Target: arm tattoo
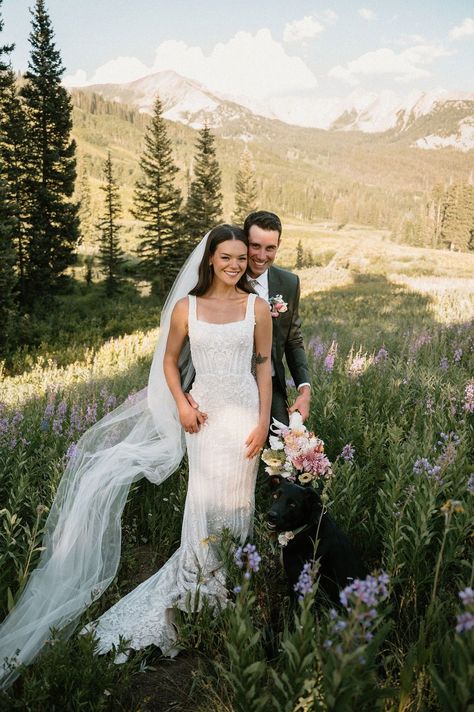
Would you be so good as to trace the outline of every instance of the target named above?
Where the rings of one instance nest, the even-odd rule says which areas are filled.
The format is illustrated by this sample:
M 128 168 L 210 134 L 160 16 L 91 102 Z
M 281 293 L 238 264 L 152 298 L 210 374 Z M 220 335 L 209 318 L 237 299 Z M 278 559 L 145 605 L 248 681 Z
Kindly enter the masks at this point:
M 268 357 L 266 356 L 261 355 L 260 352 L 256 355 L 256 363 L 257 365 L 265 363 L 268 359 Z

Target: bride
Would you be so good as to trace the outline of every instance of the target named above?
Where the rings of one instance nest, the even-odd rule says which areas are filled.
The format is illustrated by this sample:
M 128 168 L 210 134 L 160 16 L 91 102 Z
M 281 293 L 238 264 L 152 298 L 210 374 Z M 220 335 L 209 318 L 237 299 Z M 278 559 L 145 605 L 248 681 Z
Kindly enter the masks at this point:
M 176 629 L 173 623 L 173 607 L 186 608 L 198 590 L 212 602 L 226 604 L 225 574 L 214 543 L 225 527 L 242 541 L 251 533 L 258 455 L 267 437 L 271 402 L 271 318 L 267 303 L 253 292 L 246 277 L 248 241 L 243 230 L 227 224 L 214 227 L 195 249 L 175 281 L 162 312 L 159 337 L 147 386 L 132 404 L 126 402 L 86 432 L 78 442 L 78 453 L 65 470 L 48 518 L 41 559 L 13 610 L 0 626 L 0 687 L 8 687 L 18 674 L 19 665 L 31 663 L 50 636 L 50 627 L 70 634 L 83 611 L 102 594 L 116 574 L 120 556 L 121 516 L 131 484 L 144 476 L 158 484 L 178 468 L 186 447 L 189 464 L 189 480 L 182 527 L 181 546 L 162 568 L 86 628 L 95 628 L 100 653 L 107 652 L 124 636 L 133 650 L 154 644 L 169 656 L 176 654 Z M 191 394 L 205 415 L 191 407 L 185 395 L 193 379 Z

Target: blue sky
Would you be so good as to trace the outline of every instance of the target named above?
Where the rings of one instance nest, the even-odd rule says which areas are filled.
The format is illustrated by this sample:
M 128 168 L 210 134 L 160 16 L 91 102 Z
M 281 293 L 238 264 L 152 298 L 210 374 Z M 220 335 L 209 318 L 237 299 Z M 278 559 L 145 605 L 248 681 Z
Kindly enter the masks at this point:
M 440 89 L 474 92 L 474 4 L 472 0 L 434 0 L 370 2 L 366 0 L 340 0 L 333 2 L 262 0 L 258 2 L 209 0 L 48 0 L 47 5 L 70 84 L 131 80 L 144 74 L 170 68 L 187 75 L 216 90 L 238 96 L 297 95 L 310 92 L 325 96 L 343 96 L 352 91 L 395 91 L 402 95 L 412 91 Z M 3 0 L 4 40 L 17 43 L 12 60 L 15 69 L 25 70 L 28 62 L 31 0 Z

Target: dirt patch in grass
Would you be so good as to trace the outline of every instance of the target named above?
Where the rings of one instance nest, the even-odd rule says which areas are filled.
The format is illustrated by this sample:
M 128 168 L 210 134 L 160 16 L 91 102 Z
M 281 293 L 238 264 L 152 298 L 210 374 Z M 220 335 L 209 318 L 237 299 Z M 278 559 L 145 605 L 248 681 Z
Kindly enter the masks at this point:
M 202 663 L 199 655 L 194 652 L 181 652 L 174 660 L 167 660 L 159 659 L 148 670 L 135 676 L 124 704 L 124 708 L 133 712 L 186 712 L 197 707 L 196 701 L 192 699 L 193 687 L 196 677 Z

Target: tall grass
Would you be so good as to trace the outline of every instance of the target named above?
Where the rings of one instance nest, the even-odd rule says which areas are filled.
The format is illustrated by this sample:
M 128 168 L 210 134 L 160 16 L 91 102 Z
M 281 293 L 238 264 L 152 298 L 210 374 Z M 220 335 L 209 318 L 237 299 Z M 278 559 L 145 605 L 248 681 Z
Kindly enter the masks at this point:
M 360 638 L 364 601 L 360 599 L 332 614 L 318 598 L 316 579 L 311 592 L 290 610 L 277 547 L 270 539 L 263 524 L 268 498 L 264 474 L 258 479 L 255 543 L 263 561 L 248 582 L 232 563 L 232 552 L 227 544 L 229 579 L 232 603 L 218 614 L 205 606 L 198 612 L 180 615 L 180 645 L 189 657 L 195 655 L 194 674 L 182 673 L 182 694 L 175 709 L 218 710 L 394 710 L 468 710 L 474 705 L 470 683 L 473 667 L 472 597 L 458 594 L 473 586 L 474 434 L 474 368 L 473 297 L 469 290 L 414 290 L 408 279 L 394 281 L 385 274 L 354 274 L 343 284 L 304 297 L 301 309 L 312 374 L 311 426 L 325 442 L 330 459 L 337 461 L 327 495 L 329 508 L 340 526 L 347 532 L 371 571 L 388 574 L 387 596 L 376 607 L 372 637 Z M 144 385 L 157 331 L 143 331 L 110 340 L 63 362 L 34 357 L 26 369 L 2 380 L 0 421 L 0 607 L 3 615 L 12 606 L 39 557 L 41 530 L 63 468 L 80 433 L 110 408 Z M 71 638 L 67 643 L 59 638 L 0 700 L 3 709 L 74 709 L 105 710 L 160 709 L 159 702 L 144 694 L 148 680 L 166 665 L 153 650 L 137 654 L 121 667 L 113 665 L 113 657 L 95 658 L 93 639 Z M 85 616 L 93 618 L 162 564 L 178 545 L 186 487 L 186 465 L 159 488 L 143 482 L 133 488 L 123 519 L 123 559 L 116 582 Z M 347 444 L 346 457 L 337 458 Z

